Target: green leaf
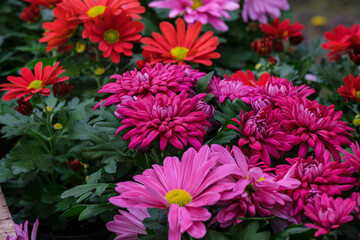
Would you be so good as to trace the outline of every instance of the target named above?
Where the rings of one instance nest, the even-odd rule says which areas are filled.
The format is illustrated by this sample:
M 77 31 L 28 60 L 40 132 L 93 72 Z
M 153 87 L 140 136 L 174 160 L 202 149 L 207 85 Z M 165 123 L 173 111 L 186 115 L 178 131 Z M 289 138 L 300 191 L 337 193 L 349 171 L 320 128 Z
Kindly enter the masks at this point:
M 217 144 L 221 145 L 228 144 L 234 139 L 237 137 L 237 133 L 233 131 L 225 131 L 221 129 L 219 133 L 213 138 L 206 143 L 206 144 L 210 145 L 213 144 Z
M 118 207 L 111 204 L 111 203 L 108 203 L 104 204 L 99 204 L 85 205 L 86 207 L 86 209 L 81 212 L 78 219 L 80 221 L 86 220 L 86 219 L 97 216 L 102 213 L 109 211 L 111 211 L 118 208 Z
M 234 239 L 249 240 L 255 240 L 253 239 L 260 240 L 269 240 L 270 238 L 270 232 L 258 232 L 260 225 L 258 221 L 252 221 L 244 228 L 237 233 Z
M 99 183 L 95 184 L 89 184 L 79 185 L 72 188 L 62 193 L 61 198 L 73 197 L 77 198 L 78 197 L 95 189 L 99 188 L 103 189 L 105 185 L 107 187 L 110 185 L 107 183 Z
M 228 240 L 228 239 L 225 235 L 224 233 L 218 232 L 212 230 L 208 230 L 206 236 L 205 235 L 205 240 Z
M 74 206 L 63 213 L 60 217 L 70 217 L 77 216 L 83 211 L 86 209 L 86 205 L 77 205 L 75 206 Z
M 309 57 L 305 59 L 301 61 L 300 60 L 299 70 L 299 74 L 298 78 L 301 79 L 303 79 L 305 75 L 309 70 L 313 63 L 313 61 L 311 57 Z
M 205 93 L 210 81 L 211 80 L 214 73 L 214 71 L 213 71 L 209 73 L 205 76 L 199 79 L 196 85 L 195 90 L 198 93 Z

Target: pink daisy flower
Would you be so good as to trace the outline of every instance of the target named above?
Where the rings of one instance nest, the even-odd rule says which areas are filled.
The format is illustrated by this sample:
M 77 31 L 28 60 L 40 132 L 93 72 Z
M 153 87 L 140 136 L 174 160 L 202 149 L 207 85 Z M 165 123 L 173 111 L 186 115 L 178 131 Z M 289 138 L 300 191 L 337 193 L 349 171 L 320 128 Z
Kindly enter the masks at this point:
M 286 159 L 291 165 L 284 164 L 276 166 L 276 174 L 280 177 L 288 176 L 303 182 L 298 188 L 287 191 L 287 195 L 293 198 L 293 202 L 290 211 L 290 215 L 296 217 L 299 221 L 305 205 L 310 202 L 313 202 L 314 197 L 321 195 L 322 193 L 326 193 L 330 196 L 339 195 L 344 191 L 351 189 L 357 180 L 356 178 L 351 177 L 352 171 L 350 165 L 345 162 L 340 163 L 331 161 L 331 156 L 327 151 L 323 157 L 318 158 L 308 157 L 307 159 L 297 158 L 292 159 L 288 158 Z
M 157 138 L 160 138 L 160 149 L 164 150 L 168 142 L 180 150 L 189 143 L 198 150 L 202 146 L 203 138 L 206 133 L 204 126 L 211 126 L 208 120 L 208 115 L 202 111 L 195 110 L 198 101 L 207 95 L 205 94 L 198 94 L 192 98 L 188 98 L 188 94 L 183 90 L 178 96 L 174 93 L 170 96 L 159 94 L 134 101 L 129 101 L 122 104 L 123 107 L 117 109 L 116 112 L 126 118 L 121 121 L 122 125 L 116 130 L 116 134 L 127 128 L 133 128 L 123 136 L 123 140 L 130 138 L 129 148 L 133 148 L 138 145 L 144 147 L 148 145 Z
M 144 171 L 142 175 L 136 175 L 133 179 L 137 182 L 124 182 L 118 183 L 115 189 L 120 195 L 109 199 L 113 204 L 122 207 L 156 208 L 167 209 L 169 228 L 169 240 L 181 240 L 181 234 L 187 231 L 193 238 L 201 238 L 205 236 L 206 232 L 206 228 L 203 222 L 210 219 L 211 213 L 204 206 L 214 205 L 220 198 L 220 193 L 224 187 L 217 182 L 232 173 L 234 167 L 230 164 L 214 168 L 216 164 L 216 159 L 210 157 L 210 148 L 205 145 L 197 153 L 192 147 L 184 153 L 180 162 L 177 157 L 168 157 L 164 159 L 164 166 L 153 165 L 153 169 L 148 169 Z
M 300 138 L 299 153 L 298 151 L 299 157 L 305 157 L 308 152 L 309 147 L 313 148 L 317 158 L 325 154 L 326 149 L 330 151 L 336 161 L 341 161 L 340 154 L 334 147 L 338 145 L 350 145 L 350 140 L 346 137 L 351 135 L 348 131 L 354 131 L 352 128 L 348 127 L 346 122 L 341 121 L 342 111 L 335 111 L 335 105 L 327 106 L 319 104 L 316 100 L 312 101 L 305 98 L 289 97 L 285 99 L 278 99 L 277 104 L 281 110 L 281 114 L 278 115 L 278 119 L 283 127 L 288 130 L 290 134 Z
M 242 10 L 242 15 L 244 22 L 248 22 L 249 18 L 254 21 L 257 20 L 261 23 L 267 23 L 267 16 L 268 16 L 272 19 L 278 18 L 281 14 L 281 10 L 288 10 L 290 7 L 287 0 L 244 0 L 244 4 Z
M 282 179 L 278 179 L 275 175 L 265 172 L 260 167 L 254 167 L 250 168 L 248 165 L 248 160 L 238 147 L 234 146 L 230 154 L 228 150 L 218 145 L 211 145 L 211 156 L 216 158 L 220 165 L 232 165 L 234 169 L 233 177 L 225 179 L 221 182 L 225 191 L 221 193 L 221 204 L 225 207 L 217 214 L 216 219 L 222 227 L 226 227 L 232 224 L 236 224 L 241 222 L 241 217 L 258 215 L 263 216 L 277 215 L 280 209 L 286 206 L 286 204 L 292 201 L 290 197 L 282 193 L 284 190 L 297 188 L 301 184 L 298 180 L 286 177 Z M 284 215 L 281 212 L 281 217 Z
M 207 74 L 190 68 L 192 67 L 188 65 L 180 66 L 176 65 L 157 63 L 154 67 L 148 64 L 140 70 L 135 69 L 132 71 L 128 71 L 121 75 L 115 74 L 111 77 L 117 81 L 104 85 L 98 93 L 109 93 L 113 94 L 96 105 L 96 108 L 100 106 L 101 102 L 105 102 L 104 106 L 120 103 L 123 96 L 135 96 L 143 98 L 149 95 L 155 95 L 159 93 L 170 95 L 175 92 L 188 91 L 197 84 L 198 79 L 199 79 Z
M 305 214 L 315 223 L 306 223 L 305 226 L 310 228 L 317 229 L 317 232 L 315 233 L 315 237 L 319 237 L 320 235 L 324 235 L 328 233 L 332 230 L 338 228 L 343 224 L 347 222 L 352 221 L 354 217 L 350 215 L 353 210 L 356 203 L 350 198 L 344 200 L 340 197 L 336 198 L 328 197 L 326 193 L 323 193 L 321 198 L 316 198 L 314 204 L 307 204 L 304 209 L 305 209 Z
M 358 142 L 354 143 L 349 144 L 352 151 L 354 153 L 352 154 L 348 152 L 344 149 L 339 146 L 336 146 L 336 149 L 344 154 L 343 160 L 347 162 L 354 167 L 355 171 L 359 172 L 360 174 L 360 148 Z
M 230 19 L 230 14 L 226 11 L 233 11 L 239 9 L 239 0 L 158 0 L 150 3 L 149 2 L 149 6 L 155 8 L 161 8 L 170 9 L 169 18 L 174 18 L 178 16 L 184 16 L 185 21 L 190 24 L 196 23 L 198 21 L 204 24 L 208 23 L 215 27 L 217 30 L 224 31 L 228 31 L 228 27 L 223 21 L 222 17 Z
M 143 234 L 143 235 L 147 234 L 146 228 L 142 223 L 143 219 L 150 217 L 150 216 L 146 209 L 140 208 L 136 208 L 128 207 L 129 212 L 124 211 L 120 210 L 121 215 L 115 215 L 114 220 L 107 223 L 106 226 L 109 231 L 115 232 L 117 236 L 114 240 L 138 240 L 138 234 Z
M 238 142 L 239 146 L 241 147 L 245 145 L 250 147 L 252 153 L 257 160 L 261 159 L 268 167 L 271 164 L 270 155 L 274 156 L 275 158 L 279 158 L 281 156 L 279 151 L 287 151 L 291 150 L 295 143 L 299 141 L 298 136 L 288 135 L 286 132 L 276 120 L 279 113 L 277 110 L 273 110 L 270 106 L 266 106 L 256 113 L 253 111 L 243 114 L 243 110 L 240 112 L 239 119 L 231 119 L 241 127 L 230 125 L 226 126 L 230 129 L 236 130 L 242 134 Z
M 8 235 L 6 239 L 7 240 L 36 240 L 37 231 L 39 224 L 38 218 L 37 220 L 36 218 L 31 234 L 31 238 L 29 238 L 28 231 L 28 221 L 25 221 L 24 227 L 24 229 L 22 224 L 15 224 L 14 229 L 15 227 L 15 232 L 16 236 L 14 236 L 8 233 L 5 233 Z

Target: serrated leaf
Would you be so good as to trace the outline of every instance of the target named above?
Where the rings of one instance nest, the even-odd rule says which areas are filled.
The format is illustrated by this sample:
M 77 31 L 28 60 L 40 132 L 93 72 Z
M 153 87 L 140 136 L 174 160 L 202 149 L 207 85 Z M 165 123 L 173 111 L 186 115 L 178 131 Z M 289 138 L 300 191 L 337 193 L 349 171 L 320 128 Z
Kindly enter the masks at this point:
M 85 205 L 86 207 L 86 209 L 81 212 L 78 219 L 80 221 L 86 220 L 86 219 L 97 216 L 102 213 L 109 211 L 111 211 L 118 208 L 118 207 L 113 205 L 109 203 L 105 203 L 107 204 L 101 204 Z
M 199 79 L 196 85 L 195 90 L 198 93 L 205 93 L 211 79 L 212 79 L 214 72 L 215 71 L 213 71 L 209 73 L 205 76 Z
M 70 217 L 77 216 L 83 211 L 87 208 L 86 207 L 85 205 L 76 205 L 69 209 L 64 212 L 60 217 Z
M 108 187 L 110 185 L 107 183 L 99 183 L 95 184 L 89 184 L 79 185 L 72 188 L 62 193 L 61 198 L 74 197 L 76 198 L 84 194 L 92 191 L 93 190 L 99 188 L 97 187 L 103 188 L 104 186 Z

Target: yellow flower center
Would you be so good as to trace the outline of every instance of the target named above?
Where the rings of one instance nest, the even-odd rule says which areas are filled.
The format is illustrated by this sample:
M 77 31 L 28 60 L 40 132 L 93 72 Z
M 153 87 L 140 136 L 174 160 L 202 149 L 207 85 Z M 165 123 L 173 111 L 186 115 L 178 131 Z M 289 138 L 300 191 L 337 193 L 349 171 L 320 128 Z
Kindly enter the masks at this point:
M 53 108 L 51 107 L 46 107 L 46 111 L 49 112 L 51 112 Z
M 86 45 L 85 44 L 78 41 L 76 44 L 76 51 L 77 53 L 81 53 L 85 51 L 86 47 Z
M 33 89 L 31 88 L 38 89 L 42 89 L 42 81 L 40 80 L 33 80 L 28 87 L 28 89 Z
M 111 44 L 116 42 L 119 41 L 119 32 L 113 29 L 111 29 L 107 30 L 104 34 L 103 37 L 107 43 Z
M 170 52 L 175 59 L 181 61 L 183 61 L 187 54 L 189 50 L 189 49 L 182 47 L 176 47 L 172 49 L 171 48 Z
M 314 26 L 323 26 L 327 25 L 328 20 L 327 19 L 325 16 L 315 16 L 311 18 L 311 24 Z
M 165 197 L 169 204 L 177 204 L 182 207 L 183 206 L 186 204 L 191 202 L 192 200 L 191 195 L 187 192 L 185 190 L 179 189 L 173 189 L 166 194 Z
M 53 126 L 53 127 L 55 130 L 59 130 L 63 128 L 63 125 L 60 123 L 55 123 Z
M 360 125 L 360 118 L 358 118 L 357 115 L 353 121 L 354 126 L 359 127 Z
M 100 67 L 98 68 L 96 68 L 94 72 L 95 74 L 95 75 L 99 76 L 103 74 L 104 74 L 105 70 L 104 68 Z
M 201 0 L 193 0 L 193 5 L 191 7 L 192 9 L 196 9 L 202 6 L 203 6 L 203 4 Z
M 258 182 L 261 182 L 265 180 L 265 179 L 266 178 L 262 177 L 258 179 Z
M 102 15 L 104 12 L 106 8 L 107 7 L 102 5 L 98 5 L 96 6 L 95 6 L 91 8 L 87 11 L 87 15 L 90 17 L 94 18 L 99 15 Z

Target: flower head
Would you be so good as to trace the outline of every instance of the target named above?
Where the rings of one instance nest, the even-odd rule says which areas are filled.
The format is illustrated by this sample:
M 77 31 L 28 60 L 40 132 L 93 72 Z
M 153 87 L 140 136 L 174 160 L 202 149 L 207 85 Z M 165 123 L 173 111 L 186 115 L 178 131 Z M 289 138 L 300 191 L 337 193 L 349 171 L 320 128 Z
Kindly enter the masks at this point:
M 25 0 L 23 1 L 29 2 L 33 4 L 39 5 L 45 7 L 52 9 L 53 8 L 59 3 L 63 1 L 61 0 Z
M 42 24 L 43 28 L 47 30 L 43 33 L 43 37 L 38 41 L 42 43 L 45 42 L 48 44 L 47 51 L 50 51 L 55 48 L 64 46 L 75 32 L 77 27 L 80 22 L 75 19 L 74 21 L 72 17 L 75 17 L 75 12 L 70 9 L 65 8 L 63 4 L 59 4 L 53 11 L 55 18 L 54 22 L 46 22 Z
M 115 232 L 117 236 L 115 240 L 138 240 L 138 234 L 146 234 L 146 228 L 142 222 L 145 218 L 151 217 L 150 216 L 146 209 L 129 207 L 129 212 L 124 211 L 119 209 L 120 215 L 115 215 L 114 220 L 107 223 L 106 226 L 109 231 Z
M 233 129 L 240 132 L 243 136 L 239 139 L 238 143 L 240 147 L 246 145 L 250 147 L 252 153 L 257 159 L 261 159 L 269 167 L 271 163 L 270 156 L 271 155 L 279 159 L 280 155 L 279 151 L 287 151 L 291 150 L 295 143 L 299 140 L 298 137 L 290 135 L 282 128 L 280 123 L 276 120 L 278 113 L 277 111 L 273 110 L 271 106 L 266 106 L 256 113 L 253 111 L 243 114 L 243 109 L 240 113 L 239 119 L 231 119 L 241 126 L 240 128 L 234 125 L 228 125 L 228 129 Z
M 233 169 L 232 165 L 225 165 L 214 168 L 216 164 L 216 160 L 210 156 L 210 148 L 205 144 L 197 153 L 192 147 L 184 153 L 180 162 L 177 157 L 165 157 L 163 166 L 153 165 L 153 169 L 148 169 L 144 171 L 142 175 L 138 175 L 134 177 L 135 182 L 124 182 L 118 183 L 115 189 L 120 195 L 109 199 L 113 204 L 122 207 L 156 208 L 167 209 L 169 228 L 169 240 L 180 240 L 181 234 L 186 231 L 192 236 L 196 238 L 202 238 L 206 233 L 206 228 L 202 221 L 206 221 L 211 217 L 211 213 L 204 206 L 214 205 L 220 198 L 219 192 L 223 189 L 221 184 L 217 182 L 232 173 Z
M 260 40 L 255 40 L 251 45 L 254 50 L 259 56 L 263 57 L 268 56 L 271 54 L 272 50 L 272 41 L 268 38 L 264 38 Z
M 348 78 L 346 75 L 343 79 L 344 83 L 345 86 L 341 86 L 338 90 L 338 93 L 343 96 L 343 98 L 345 101 L 350 100 L 354 100 L 360 102 L 360 75 L 359 75 L 356 77 L 355 77 L 351 74 L 350 73 Z
M 317 229 L 317 231 L 315 234 L 315 238 L 328 233 L 332 230 L 338 228 L 343 224 L 354 219 L 350 214 L 353 210 L 355 205 L 355 201 L 350 198 L 344 200 L 340 197 L 336 198 L 330 197 L 324 192 L 321 197 L 315 198 L 314 204 L 307 204 L 304 209 L 305 209 L 305 214 L 315 223 L 306 223 L 305 226 L 310 228 Z
M 8 235 L 6 239 L 7 240 L 36 240 L 37 230 L 39 223 L 38 219 L 37 219 L 34 224 L 31 234 L 31 238 L 29 239 L 28 230 L 28 221 L 25 222 L 24 227 L 24 229 L 22 224 L 15 224 L 14 228 L 15 228 L 16 237 L 8 233 L 6 234 Z
M 281 13 L 280 9 L 281 10 L 288 10 L 290 7 L 287 0 L 245 0 L 244 3 L 242 11 L 242 16 L 244 21 L 247 22 L 249 21 L 249 18 L 254 21 L 257 20 L 261 23 L 266 23 L 267 21 L 267 15 L 272 19 L 280 17 Z
M 32 4 L 24 8 L 20 15 L 20 19 L 29 23 L 31 23 L 35 21 L 35 20 L 39 18 L 40 14 L 40 10 L 38 5 L 32 3 Z
M 260 28 L 264 34 L 265 33 L 269 38 L 276 39 L 287 40 L 288 38 L 302 36 L 302 32 L 301 31 L 305 28 L 304 25 L 300 24 L 297 22 L 291 25 L 289 19 L 285 19 L 282 23 L 279 18 L 275 18 L 272 24 L 266 23 L 268 24 L 260 24 Z
M 16 101 L 18 105 L 19 106 L 14 107 L 15 110 L 23 115 L 27 115 L 31 114 L 31 113 L 33 109 L 33 107 L 30 101 L 25 101 L 23 97 L 20 98 L 16 100 L 18 101 Z
M 348 152 L 344 149 L 339 146 L 336 146 L 336 149 L 342 153 L 344 154 L 343 160 L 351 165 L 356 171 L 360 173 L 360 148 L 358 142 L 356 142 L 350 144 L 350 147 L 353 153 L 354 154 L 352 154 Z
M 82 168 L 82 163 L 77 159 L 76 159 L 72 161 L 71 162 L 67 161 L 66 162 L 69 167 L 73 172 L 77 172 L 81 170 Z
M 232 165 L 234 173 L 228 178 L 223 180 L 224 188 L 225 191 L 221 193 L 221 203 L 224 207 L 215 218 L 223 228 L 233 224 L 241 223 L 241 217 L 258 215 L 263 216 L 277 215 L 278 210 L 283 208 L 293 200 L 285 194 L 281 193 L 283 190 L 296 188 L 300 185 L 300 181 L 286 177 L 277 180 L 276 176 L 265 171 L 258 167 L 249 167 L 248 160 L 238 147 L 234 146 L 231 152 L 218 145 L 211 145 L 211 156 L 217 159 L 219 165 Z
M 356 59 L 356 57 L 360 52 L 360 24 L 358 27 L 355 23 L 351 28 L 344 27 L 343 25 L 339 25 L 339 26 L 334 28 L 334 33 L 330 32 L 325 32 L 325 39 L 330 41 L 322 44 L 322 48 L 332 51 L 326 56 L 329 58 L 329 61 L 335 60 L 339 60 L 342 55 L 346 54 L 353 55 L 353 58 Z
M 305 98 L 291 97 L 287 98 L 279 98 L 277 104 L 281 110 L 281 114 L 279 116 L 279 121 L 281 121 L 281 125 L 292 135 L 299 137 L 299 157 L 305 157 L 308 151 L 309 147 L 313 148 L 317 158 L 325 154 L 326 149 L 330 151 L 336 161 L 341 161 L 339 153 L 334 147 L 338 145 L 350 145 L 350 140 L 346 137 L 352 135 L 348 132 L 354 130 L 347 126 L 346 122 L 341 121 L 342 111 L 335 111 L 335 105 L 327 106 L 319 104 L 316 100 L 312 101 Z
M 72 90 L 74 86 L 72 86 L 64 82 L 60 82 L 53 85 L 53 87 L 54 96 L 55 96 L 59 98 L 63 97 L 69 94 L 71 90 Z
M 354 213 L 356 213 L 359 219 L 360 219 L 360 193 L 358 192 L 353 192 L 351 196 L 351 199 L 355 201 Z
M 30 99 L 34 95 L 38 93 L 46 96 L 50 95 L 51 90 L 45 87 L 56 83 L 64 81 L 70 79 L 67 77 L 59 77 L 57 76 L 66 71 L 61 69 L 64 67 L 59 66 L 59 61 L 52 67 L 48 65 L 43 68 L 43 62 L 38 62 L 35 66 L 34 75 L 30 69 L 25 67 L 21 69 L 20 73 L 21 77 L 9 76 L 7 78 L 11 83 L 0 84 L 1 90 L 5 91 L 10 90 L 3 96 L 3 100 L 6 101 L 17 98 L 25 97 L 24 100 L 26 101 Z
M 188 65 L 182 65 L 184 66 L 157 63 L 156 65 L 152 66 L 148 64 L 143 68 L 140 71 L 136 69 L 127 72 L 122 75 L 113 75 L 112 78 L 116 79 L 116 82 L 105 84 L 98 93 L 111 93 L 111 96 L 101 102 L 105 102 L 104 106 L 120 103 L 123 96 L 134 96 L 142 98 L 146 97 L 150 95 L 155 95 L 159 93 L 169 95 L 173 93 L 184 91 L 188 91 L 196 85 L 198 79 L 206 75 L 205 73 L 194 70 Z M 97 107 L 101 104 L 99 103 Z
M 231 17 L 227 11 L 233 11 L 239 8 L 238 0 L 159 0 L 153 1 L 148 6 L 155 8 L 163 8 L 170 9 L 169 16 L 171 18 L 178 16 L 184 16 L 184 20 L 189 24 L 193 24 L 198 21 L 204 24 L 210 23 L 212 25 L 218 30 L 223 31 L 227 31 L 228 29 L 227 25 L 223 21 L 222 17 L 229 18 Z
M 203 98 L 206 94 L 201 94 L 197 95 L 192 98 L 187 98 L 188 94 L 183 90 L 178 96 L 174 92 L 171 96 L 160 94 L 142 99 L 138 99 L 135 101 L 129 101 L 122 104 L 123 107 L 117 108 L 116 112 L 126 118 L 122 120 L 122 124 L 115 133 L 117 134 L 127 128 L 133 128 L 125 134 L 123 138 L 125 140 L 131 137 L 129 147 L 130 149 L 140 144 L 145 147 L 157 138 L 160 138 L 160 149 L 164 150 L 168 142 L 177 148 L 181 149 L 189 143 L 197 149 L 201 147 L 205 133 L 204 126 L 210 126 L 207 114 L 201 111 L 196 111 L 195 108 L 198 100 Z
M 93 21 L 89 21 L 85 23 L 85 28 L 89 37 L 91 41 L 99 43 L 99 48 L 103 53 L 103 57 L 110 57 L 112 62 L 117 63 L 120 61 L 120 52 L 127 56 L 131 56 L 133 53 L 131 50 L 133 46 L 132 43 L 137 41 L 141 39 L 141 35 L 139 34 L 144 28 L 144 24 L 138 21 L 133 21 L 131 17 L 125 14 L 127 12 L 123 12 L 118 15 L 114 15 L 109 11 L 105 10 L 104 18 L 96 17 Z
M 140 41 L 145 45 L 144 50 L 151 53 L 155 53 L 160 56 L 149 63 L 152 64 L 163 61 L 165 63 L 177 63 L 181 65 L 187 64 L 184 62 L 189 62 L 198 63 L 206 65 L 211 65 L 212 63 L 210 59 L 215 59 L 220 57 L 220 54 L 215 51 L 219 43 L 217 37 L 213 37 L 213 32 L 209 31 L 207 32 L 198 39 L 202 26 L 200 22 L 193 23 L 186 31 L 184 20 L 178 18 L 176 24 L 176 30 L 170 22 L 160 22 L 160 29 L 163 35 L 156 33 L 152 33 L 153 38 L 145 37 Z

